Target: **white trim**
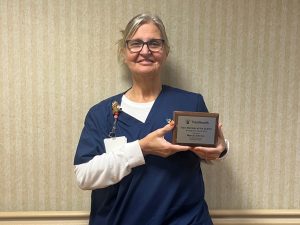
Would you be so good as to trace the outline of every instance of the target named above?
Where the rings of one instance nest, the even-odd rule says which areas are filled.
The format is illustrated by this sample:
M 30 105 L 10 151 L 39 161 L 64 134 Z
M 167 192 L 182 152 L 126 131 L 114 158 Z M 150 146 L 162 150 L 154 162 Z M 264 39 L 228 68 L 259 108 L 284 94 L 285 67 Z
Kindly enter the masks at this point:
M 296 209 L 278 209 L 274 210 L 264 209 L 252 209 L 246 210 L 210 210 L 210 213 L 213 219 L 214 225 L 252 225 L 256 224 L 269 225 L 293 225 L 300 224 L 300 210 Z M 0 212 L 0 224 L 10 225 L 15 224 L 21 225 L 25 224 L 38 225 L 44 224 L 42 225 L 58 224 L 63 225 L 67 224 L 78 225 L 87 225 L 88 223 L 89 212 L 83 211 L 22 211 L 18 212 Z

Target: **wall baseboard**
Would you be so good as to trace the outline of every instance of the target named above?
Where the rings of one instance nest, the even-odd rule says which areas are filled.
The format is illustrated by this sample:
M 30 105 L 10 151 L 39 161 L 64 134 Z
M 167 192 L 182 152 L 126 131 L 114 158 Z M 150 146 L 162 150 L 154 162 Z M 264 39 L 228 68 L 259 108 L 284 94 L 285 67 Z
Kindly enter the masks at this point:
M 213 219 L 215 225 L 260 225 L 293 225 L 300 224 L 300 210 L 288 210 L 284 209 L 282 210 L 253 209 L 249 210 L 211 210 L 210 212 Z M 54 225 L 52 224 L 61 225 L 87 225 L 89 213 L 85 211 L 22 211 L 18 212 L 0 212 L 0 225 L 17 225 Z
M 242 210 L 211 210 L 210 213 L 213 219 L 214 225 L 273 225 L 300 225 L 300 210 L 296 209 L 278 209 L 274 210 L 266 209 L 251 209 L 247 210 L 246 209 Z

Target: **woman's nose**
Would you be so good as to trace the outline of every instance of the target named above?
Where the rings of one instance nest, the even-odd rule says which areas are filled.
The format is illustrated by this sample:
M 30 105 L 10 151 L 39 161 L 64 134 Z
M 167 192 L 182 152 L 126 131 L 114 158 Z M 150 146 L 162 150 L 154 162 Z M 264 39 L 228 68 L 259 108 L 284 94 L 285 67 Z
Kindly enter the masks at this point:
M 147 44 L 145 43 L 142 48 L 140 52 L 140 54 L 150 54 L 151 52 L 149 49 Z

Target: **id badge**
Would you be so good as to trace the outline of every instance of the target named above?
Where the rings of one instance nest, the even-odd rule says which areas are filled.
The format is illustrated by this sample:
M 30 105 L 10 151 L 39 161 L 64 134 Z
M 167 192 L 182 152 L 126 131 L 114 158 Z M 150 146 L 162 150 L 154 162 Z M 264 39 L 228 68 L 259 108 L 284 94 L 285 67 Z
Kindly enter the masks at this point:
M 127 138 L 124 136 L 120 136 L 122 137 L 117 137 L 105 138 L 104 141 L 106 153 L 107 153 L 119 150 L 120 149 L 122 149 L 122 146 L 127 143 Z

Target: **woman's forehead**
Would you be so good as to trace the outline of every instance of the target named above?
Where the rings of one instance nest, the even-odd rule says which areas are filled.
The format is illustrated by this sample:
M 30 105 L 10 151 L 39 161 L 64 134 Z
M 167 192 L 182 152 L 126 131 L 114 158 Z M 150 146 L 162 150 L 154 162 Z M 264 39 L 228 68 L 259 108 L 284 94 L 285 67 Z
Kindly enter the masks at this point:
M 159 29 L 154 23 L 150 22 L 148 23 L 142 24 L 136 31 L 132 36 L 131 38 L 161 38 L 161 33 Z

